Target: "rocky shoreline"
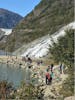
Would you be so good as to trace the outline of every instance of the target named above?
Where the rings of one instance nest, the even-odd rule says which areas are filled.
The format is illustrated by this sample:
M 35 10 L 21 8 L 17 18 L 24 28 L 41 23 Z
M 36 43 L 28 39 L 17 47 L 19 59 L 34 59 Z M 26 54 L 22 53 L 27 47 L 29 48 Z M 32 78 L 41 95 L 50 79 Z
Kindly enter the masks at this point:
M 38 80 L 40 84 L 38 85 L 41 85 L 41 89 L 44 91 L 42 91 L 44 94 L 44 98 L 47 100 L 51 99 L 49 98 L 54 98 L 54 100 L 59 97 L 60 97 L 59 90 L 61 89 L 63 81 L 69 76 L 66 74 L 61 74 L 59 73 L 59 69 L 58 65 L 55 65 L 53 71 L 55 75 L 54 74 L 54 78 L 51 85 L 46 85 L 45 82 L 45 73 L 47 66 L 48 65 L 44 65 L 42 64 L 38 65 L 36 64 L 38 63 L 34 62 L 32 63 L 31 64 L 32 68 L 31 69 L 33 74 L 30 76 L 34 79 L 38 79 Z M 27 66 L 27 62 L 23 61 L 22 62 L 22 57 L 10 56 L 0 56 L 0 63 L 10 64 L 8 65 L 12 64 L 16 66 L 13 67 L 24 68 L 24 70 Z
M 25 64 L 26 64 L 23 60 L 22 62 L 22 57 L 12 56 L 0 56 L 0 63 L 8 64 L 11 65 L 11 64 L 15 66 L 16 67 L 17 66 L 18 67 L 25 68 Z M 22 66 L 21 67 L 21 65 L 22 65 Z

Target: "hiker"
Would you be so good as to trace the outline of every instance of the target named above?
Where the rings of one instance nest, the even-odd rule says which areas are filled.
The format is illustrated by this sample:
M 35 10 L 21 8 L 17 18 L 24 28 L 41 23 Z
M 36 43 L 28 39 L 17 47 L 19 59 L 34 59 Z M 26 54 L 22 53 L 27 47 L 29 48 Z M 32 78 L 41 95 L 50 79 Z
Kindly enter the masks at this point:
M 25 61 L 26 63 L 26 58 L 24 57 L 22 57 L 22 61 Z
M 63 74 L 63 70 L 64 64 L 61 63 L 59 67 L 60 67 L 60 74 Z
M 64 72 L 64 62 L 62 65 L 62 75 Z
M 46 79 L 46 84 L 48 85 L 50 82 L 50 74 L 48 69 L 45 75 Z
M 40 64 L 39 60 L 37 63 L 38 67 Z
M 40 64 L 43 64 L 43 61 L 41 59 Z
M 50 76 L 50 82 L 51 84 L 54 76 L 54 75 L 53 71 L 51 71 Z
M 47 70 L 50 70 L 50 66 L 49 67 L 48 65 Z
M 31 63 L 32 63 L 32 60 L 29 56 L 28 58 L 28 62 Z
M 52 63 L 51 65 L 51 73 L 53 70 L 54 65 Z

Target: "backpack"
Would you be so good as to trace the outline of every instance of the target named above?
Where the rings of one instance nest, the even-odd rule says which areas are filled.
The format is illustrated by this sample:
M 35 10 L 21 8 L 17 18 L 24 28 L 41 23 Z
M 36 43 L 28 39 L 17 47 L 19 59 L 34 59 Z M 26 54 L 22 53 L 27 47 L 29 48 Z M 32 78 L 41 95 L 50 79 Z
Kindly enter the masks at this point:
M 46 76 L 49 80 L 50 79 L 50 75 L 47 71 Z

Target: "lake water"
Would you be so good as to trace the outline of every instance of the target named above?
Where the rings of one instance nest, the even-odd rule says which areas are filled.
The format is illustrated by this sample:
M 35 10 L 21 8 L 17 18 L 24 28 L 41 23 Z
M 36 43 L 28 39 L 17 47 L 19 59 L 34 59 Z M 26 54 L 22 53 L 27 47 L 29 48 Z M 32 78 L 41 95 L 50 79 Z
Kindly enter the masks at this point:
M 9 81 L 7 82 L 12 82 L 15 87 L 16 87 L 20 86 L 21 82 L 25 80 L 25 69 L 19 68 L 18 69 L 16 65 L 16 67 L 12 65 L 9 65 L 0 63 L 0 81 L 5 80 Z

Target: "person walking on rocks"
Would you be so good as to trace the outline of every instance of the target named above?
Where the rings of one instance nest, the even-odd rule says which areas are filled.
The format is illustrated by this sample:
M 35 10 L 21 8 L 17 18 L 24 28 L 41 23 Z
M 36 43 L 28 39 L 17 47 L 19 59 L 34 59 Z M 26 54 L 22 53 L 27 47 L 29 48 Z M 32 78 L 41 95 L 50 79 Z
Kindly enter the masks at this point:
M 60 73 L 63 74 L 63 70 L 64 64 L 61 63 L 59 67 L 60 67 Z
M 47 70 L 50 71 L 50 66 L 49 67 L 48 65 Z
M 50 76 L 50 82 L 51 84 L 54 76 L 54 75 L 53 71 L 51 71 Z
M 50 82 L 50 74 L 48 69 L 45 75 L 46 79 L 46 84 L 48 85 Z
M 51 65 L 51 73 L 53 70 L 54 65 L 52 63 Z

